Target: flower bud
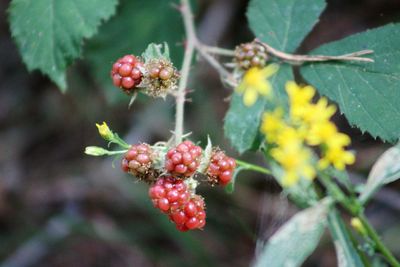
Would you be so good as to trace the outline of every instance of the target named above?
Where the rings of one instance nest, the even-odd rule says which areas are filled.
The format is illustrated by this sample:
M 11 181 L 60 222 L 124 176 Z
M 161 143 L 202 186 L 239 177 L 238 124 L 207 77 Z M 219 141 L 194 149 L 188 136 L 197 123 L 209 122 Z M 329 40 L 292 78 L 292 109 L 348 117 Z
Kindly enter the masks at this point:
M 108 155 L 108 153 L 110 152 L 103 148 L 95 146 L 89 146 L 85 148 L 85 154 L 93 156 L 99 156 Z
M 101 125 L 96 123 L 96 125 L 98 129 L 99 133 L 103 139 L 107 140 L 108 141 L 112 140 L 114 137 L 114 135 L 105 122 L 104 121 Z

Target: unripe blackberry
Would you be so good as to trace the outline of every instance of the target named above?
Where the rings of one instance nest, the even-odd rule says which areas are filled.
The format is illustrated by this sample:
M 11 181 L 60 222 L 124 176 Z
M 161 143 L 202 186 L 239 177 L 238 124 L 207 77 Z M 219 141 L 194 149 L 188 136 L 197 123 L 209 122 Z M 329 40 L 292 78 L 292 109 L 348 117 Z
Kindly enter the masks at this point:
M 175 223 L 178 230 L 182 232 L 195 229 L 201 229 L 205 226 L 206 222 L 206 218 L 205 205 L 204 201 L 202 197 L 198 195 L 194 195 L 186 204 L 179 209 L 174 211 L 170 215 L 170 220 Z
M 144 66 L 146 72 L 145 76 L 143 80 L 143 84 L 146 88 L 145 93 L 151 96 L 156 97 L 165 97 L 167 94 L 176 89 L 177 79 L 178 81 L 179 76 L 177 71 L 174 67 L 172 63 L 168 60 L 163 58 L 159 59 L 152 59 L 147 62 Z
M 162 212 L 170 214 L 175 211 L 186 205 L 186 203 L 190 201 L 191 193 L 183 180 L 177 179 L 171 176 L 166 176 L 164 177 L 159 177 L 155 184 L 152 185 L 149 190 L 149 195 L 152 200 L 154 206 L 162 211 Z
M 143 63 L 136 57 L 132 55 L 125 55 L 125 56 L 117 60 L 113 65 L 111 72 L 111 77 L 115 86 L 123 89 L 126 93 L 130 93 L 141 83 L 142 79 L 142 75 Z
M 235 56 L 234 60 L 238 67 L 244 70 L 248 70 L 252 67 L 256 67 L 261 68 L 265 67 L 268 56 L 264 47 L 261 45 L 257 43 L 253 42 L 249 43 L 245 43 L 240 45 L 236 47 L 235 52 Z
M 195 145 L 189 140 L 183 142 L 174 148 L 172 148 L 168 151 L 166 155 L 165 166 L 166 170 L 172 174 L 181 177 L 188 177 L 195 173 L 200 164 L 201 159 L 202 155 L 202 151 L 201 147 Z
M 128 172 L 132 174 L 138 178 L 138 179 L 143 180 L 149 183 L 153 182 L 158 175 L 156 171 L 152 168 L 152 164 L 154 159 L 154 154 L 151 147 L 148 144 L 142 143 L 140 144 L 132 145 L 122 160 L 121 166 L 123 171 Z
M 225 186 L 231 181 L 234 171 L 236 167 L 236 162 L 233 158 L 229 157 L 222 151 L 218 149 L 215 149 L 212 154 L 209 166 L 207 172 L 208 182 L 213 185 L 217 184 Z

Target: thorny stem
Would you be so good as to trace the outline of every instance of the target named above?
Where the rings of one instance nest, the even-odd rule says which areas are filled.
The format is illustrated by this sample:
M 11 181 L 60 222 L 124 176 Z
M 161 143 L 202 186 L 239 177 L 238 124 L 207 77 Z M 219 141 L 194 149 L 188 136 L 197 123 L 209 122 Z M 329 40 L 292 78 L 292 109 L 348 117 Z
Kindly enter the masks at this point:
M 191 63 L 194 51 L 196 39 L 193 21 L 192 14 L 190 10 L 189 1 L 187 0 L 181 0 L 181 9 L 183 16 L 184 25 L 186 33 L 187 39 L 186 47 L 184 55 L 184 59 L 182 65 L 181 72 L 181 76 L 176 97 L 175 137 L 175 144 L 179 144 L 182 140 L 183 128 L 184 114 L 185 92 L 187 85 L 190 68 Z
M 226 56 L 230 57 L 235 55 L 235 52 L 232 50 L 218 47 L 210 46 L 203 44 L 201 44 L 203 50 L 208 53 L 210 54 L 214 54 L 222 56 Z
M 179 144 L 182 140 L 183 128 L 184 114 L 185 92 L 187 85 L 191 62 L 193 57 L 194 50 L 197 50 L 202 57 L 219 72 L 222 78 L 226 80 L 232 86 L 236 86 L 237 82 L 233 78 L 229 71 L 228 71 L 213 57 L 209 53 L 223 54 L 227 55 L 231 52 L 228 50 L 212 47 L 201 44 L 198 40 L 196 36 L 192 11 L 191 10 L 189 0 L 181 0 L 180 10 L 182 14 L 186 36 L 187 38 L 186 47 L 182 67 L 180 73 L 181 77 L 176 95 L 175 136 L 175 144 Z
M 300 65 L 306 62 L 312 62 L 335 61 L 353 61 L 370 62 L 374 62 L 374 60 L 370 58 L 361 57 L 359 56 L 371 54 L 375 51 L 371 50 L 364 50 L 352 53 L 337 56 L 315 55 L 299 55 L 289 54 L 278 50 L 265 43 L 262 42 L 255 38 L 255 42 L 261 45 L 265 48 L 267 53 L 275 56 L 276 57 L 295 65 Z
M 237 164 L 238 165 L 242 167 L 242 168 L 246 170 L 250 170 L 261 173 L 269 175 L 271 174 L 271 171 L 263 167 L 246 162 L 237 159 L 235 160 Z

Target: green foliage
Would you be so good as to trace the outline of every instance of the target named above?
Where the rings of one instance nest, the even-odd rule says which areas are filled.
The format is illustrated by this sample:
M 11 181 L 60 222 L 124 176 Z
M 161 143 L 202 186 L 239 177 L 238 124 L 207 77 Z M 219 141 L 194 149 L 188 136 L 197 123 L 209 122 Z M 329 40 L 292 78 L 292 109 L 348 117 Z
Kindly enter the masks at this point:
M 305 37 L 316 23 L 320 14 L 324 9 L 326 4 L 324 0 L 272 0 L 268 1 L 262 0 L 253 0 L 249 3 L 247 15 L 250 27 L 257 38 L 275 48 L 288 52 L 293 52 L 300 44 Z
M 369 174 L 367 182 L 359 198 L 362 203 L 367 202 L 370 197 L 378 190 L 383 186 L 396 180 L 400 178 L 400 144 L 395 145 L 397 146 L 392 147 L 382 154 L 376 162 L 372 168 Z
M 149 0 L 143 1 L 120 0 L 120 4 L 117 11 L 118 16 L 115 16 L 101 27 L 98 35 L 91 39 L 86 48 L 85 55 L 89 62 L 92 73 L 100 85 L 106 90 L 107 100 L 114 102 L 121 99 L 127 99 L 122 93 L 113 86 L 109 74 L 113 63 L 121 56 L 127 54 L 131 54 L 140 55 L 145 50 L 149 43 L 161 43 L 166 42 L 170 45 L 171 59 L 178 68 L 183 54 L 183 47 L 178 44 L 183 42 L 184 36 L 182 21 L 178 11 L 173 8 L 170 1 Z
M 296 214 L 287 222 L 271 237 L 254 265 L 256 267 L 273 267 L 292 266 L 290 267 L 300 266 L 305 260 L 315 249 L 324 231 L 330 201 L 326 199 L 315 206 L 304 210 Z
M 302 1 L 296 0 L 275 0 L 271 1 L 257 0 L 252 0 L 249 5 L 247 15 L 250 27 L 254 33 L 260 40 L 268 43 L 278 49 L 289 51 L 293 51 L 297 48 L 313 26 L 318 20 L 319 15 L 325 7 L 325 2 L 322 0 L 317 1 L 313 0 Z M 231 102 L 230 107 L 226 115 L 224 128 L 225 134 L 231 142 L 232 146 L 241 153 L 251 148 L 257 139 L 261 117 L 266 105 L 266 100 L 261 98 L 251 107 L 244 106 L 241 96 L 234 92 Z M 293 79 L 290 66 L 285 64 L 271 80 L 274 88 L 275 96 L 280 103 L 284 103 L 286 96 L 284 89 L 285 82 Z
M 310 84 L 315 85 L 321 94 L 325 95 L 339 104 L 340 108 L 351 124 L 356 125 L 363 131 L 367 131 L 373 136 L 382 138 L 383 140 L 394 141 L 400 137 L 400 109 L 398 102 L 400 95 L 400 52 L 398 48 L 400 44 L 400 25 L 391 24 L 386 26 L 351 36 L 342 40 L 325 45 L 312 52 L 314 54 L 334 55 L 343 54 L 364 49 L 370 49 L 374 50 L 373 58 L 376 63 L 335 62 L 307 64 L 301 68 L 301 72 Z
M 142 56 L 145 61 L 147 61 L 151 59 L 164 58 L 168 60 L 170 60 L 169 46 L 168 45 L 165 41 L 164 44 L 159 44 L 151 43 L 147 46 L 146 50 L 142 53 Z M 164 51 L 161 50 L 164 48 Z
M 328 217 L 328 226 L 335 244 L 338 262 L 338 267 L 360 267 L 364 266 L 358 253 L 351 240 L 343 220 L 336 210 L 330 210 Z
M 259 134 L 259 128 L 263 112 L 267 104 L 267 100 L 261 96 L 254 105 L 250 107 L 246 107 L 243 102 L 242 95 L 235 92 L 233 93 L 229 109 L 226 113 L 224 125 L 225 136 L 229 139 L 233 147 L 240 153 L 242 153 L 252 148 Z M 288 65 L 281 65 L 279 70 L 271 79 L 271 83 L 274 89 L 274 95 L 278 100 L 278 101 L 286 97 L 284 93 L 284 85 L 287 80 L 293 80 L 292 68 Z
M 70 63 L 81 55 L 81 50 L 83 39 L 92 37 L 96 32 L 98 27 L 103 20 L 107 20 L 110 16 L 114 14 L 117 0 L 87 0 L 83 1 L 69 0 L 14 0 L 11 2 L 9 19 L 10 21 L 12 34 L 15 39 L 24 62 L 30 71 L 37 69 L 51 78 L 64 92 L 67 88 L 65 71 Z

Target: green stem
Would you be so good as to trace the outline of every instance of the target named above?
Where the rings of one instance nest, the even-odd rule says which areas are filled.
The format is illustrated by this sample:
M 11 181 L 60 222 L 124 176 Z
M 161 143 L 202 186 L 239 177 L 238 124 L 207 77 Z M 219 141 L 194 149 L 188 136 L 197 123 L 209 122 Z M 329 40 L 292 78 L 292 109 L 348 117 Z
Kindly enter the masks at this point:
M 381 239 L 378 234 L 373 227 L 369 222 L 366 216 L 362 213 L 361 212 L 358 216 L 366 230 L 370 238 L 375 242 L 376 248 L 386 259 L 392 266 L 396 267 L 400 267 L 400 264 L 394 256 L 390 251 L 383 243 Z
M 359 213 L 361 208 L 359 204 L 355 201 L 352 199 L 348 198 L 337 184 L 333 182 L 330 176 L 323 174 L 319 175 L 321 183 L 326 187 L 332 197 L 347 209 L 350 213 L 354 215 Z
M 400 264 L 393 255 L 386 247 L 381 240 L 378 234 L 363 213 L 362 207 L 359 202 L 355 199 L 349 199 L 337 185 L 333 183 L 329 176 L 324 175 L 320 175 L 320 179 L 323 184 L 334 198 L 348 210 L 353 216 L 357 216 L 361 221 L 367 232 L 369 237 L 375 242 L 377 251 L 381 253 L 392 266 L 396 267 L 400 267 Z
M 109 151 L 108 150 L 107 155 L 114 155 L 123 154 L 127 152 L 129 150 L 119 150 L 115 151 Z
M 114 143 L 122 147 L 122 148 L 129 149 L 131 146 L 122 139 L 116 134 L 115 134 L 113 139 L 109 141 L 111 142 L 109 143 Z
M 261 173 L 269 175 L 271 175 L 271 171 L 263 167 L 246 162 L 236 159 L 237 166 L 238 165 L 242 167 L 246 170 L 250 170 Z

